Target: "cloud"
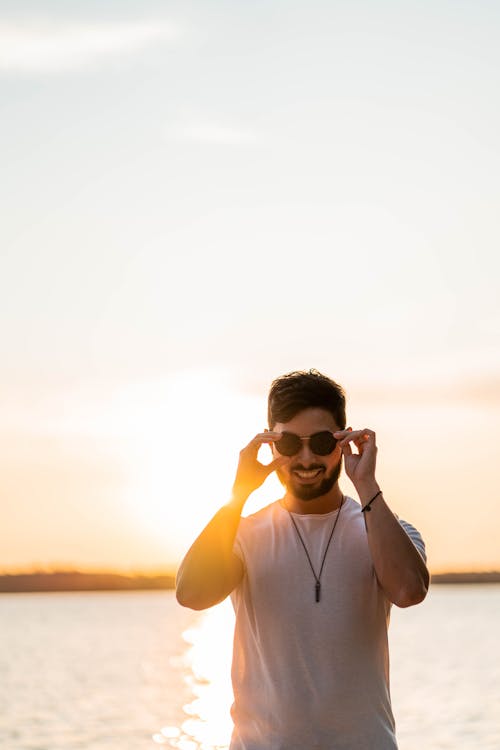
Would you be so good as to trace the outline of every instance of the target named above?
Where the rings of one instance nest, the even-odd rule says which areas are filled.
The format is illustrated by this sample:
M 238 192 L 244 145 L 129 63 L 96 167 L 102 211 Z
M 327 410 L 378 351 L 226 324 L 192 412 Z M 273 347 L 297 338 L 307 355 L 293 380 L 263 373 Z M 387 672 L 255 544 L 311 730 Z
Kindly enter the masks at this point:
M 258 139 L 256 134 L 250 130 L 242 128 L 215 123 L 202 123 L 204 122 L 182 126 L 177 132 L 178 137 L 187 140 L 204 144 L 228 146 L 252 145 L 257 143 Z
M 0 72 L 15 73 L 56 73 L 71 70 L 84 69 L 117 56 L 137 52 L 152 44 L 172 40 L 178 36 L 178 29 L 165 21 L 147 22 L 91 23 L 66 24 L 41 22 L 0 22 Z

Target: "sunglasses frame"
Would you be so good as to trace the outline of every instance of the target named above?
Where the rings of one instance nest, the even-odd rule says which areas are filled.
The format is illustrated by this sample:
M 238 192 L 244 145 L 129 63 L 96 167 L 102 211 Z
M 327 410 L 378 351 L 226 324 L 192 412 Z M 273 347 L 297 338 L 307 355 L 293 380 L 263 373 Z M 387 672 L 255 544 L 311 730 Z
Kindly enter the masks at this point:
M 284 431 L 281 433 L 283 437 L 278 440 L 274 441 L 274 445 L 280 455 L 291 457 L 298 454 L 302 447 L 303 442 L 308 441 L 311 452 L 319 456 L 324 456 L 331 455 L 337 447 L 338 441 L 334 436 L 332 431 L 328 430 L 323 430 L 308 436 L 300 436 L 294 433 L 288 431 Z M 333 441 L 333 447 L 328 452 L 319 452 L 315 451 L 311 443 L 314 439 L 325 435 L 330 435 Z M 296 448 L 292 453 L 283 453 L 280 449 L 280 442 L 284 439 L 285 435 L 288 439 L 292 438 L 295 440 Z

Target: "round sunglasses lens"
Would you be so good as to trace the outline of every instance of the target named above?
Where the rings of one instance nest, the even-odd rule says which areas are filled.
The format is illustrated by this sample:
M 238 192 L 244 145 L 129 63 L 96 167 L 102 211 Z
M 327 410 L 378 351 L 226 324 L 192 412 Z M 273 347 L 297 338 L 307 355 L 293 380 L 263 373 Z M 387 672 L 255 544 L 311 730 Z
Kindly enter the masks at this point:
M 281 438 L 274 443 L 277 451 L 282 455 L 287 456 L 291 456 L 299 452 L 301 445 L 301 441 L 299 437 L 291 433 L 283 432 Z
M 327 431 L 324 431 L 311 436 L 310 443 L 310 450 L 317 455 L 329 455 L 335 449 L 337 442 L 332 433 Z

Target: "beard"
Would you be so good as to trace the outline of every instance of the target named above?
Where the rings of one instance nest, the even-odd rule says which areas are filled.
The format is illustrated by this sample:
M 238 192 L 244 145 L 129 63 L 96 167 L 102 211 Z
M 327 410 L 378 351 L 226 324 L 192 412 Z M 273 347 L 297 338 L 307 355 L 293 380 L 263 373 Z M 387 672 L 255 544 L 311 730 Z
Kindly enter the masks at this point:
M 340 459 L 337 465 L 333 467 L 330 474 L 323 476 L 319 484 L 303 485 L 295 482 L 292 471 L 291 470 L 289 476 L 285 476 L 282 471 L 277 470 L 278 477 L 289 493 L 298 499 L 304 501 L 308 501 L 313 500 L 326 494 L 331 490 L 339 478 L 342 466 L 342 459 Z M 310 469 L 317 468 L 323 468 L 320 464 L 308 467 Z M 293 469 L 304 469 L 307 467 L 296 465 Z

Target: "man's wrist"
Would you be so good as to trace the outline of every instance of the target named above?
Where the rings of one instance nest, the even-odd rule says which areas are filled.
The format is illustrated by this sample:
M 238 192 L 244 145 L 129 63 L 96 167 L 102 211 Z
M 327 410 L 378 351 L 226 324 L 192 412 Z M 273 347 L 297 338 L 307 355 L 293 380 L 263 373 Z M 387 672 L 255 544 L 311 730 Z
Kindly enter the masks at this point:
M 358 482 L 355 486 L 357 492 L 362 506 L 368 503 L 373 497 L 376 493 L 380 492 L 381 489 L 375 478 L 361 482 Z
M 248 499 L 249 493 L 233 488 L 230 499 L 228 505 L 235 508 L 239 509 L 241 511 L 243 507 Z

